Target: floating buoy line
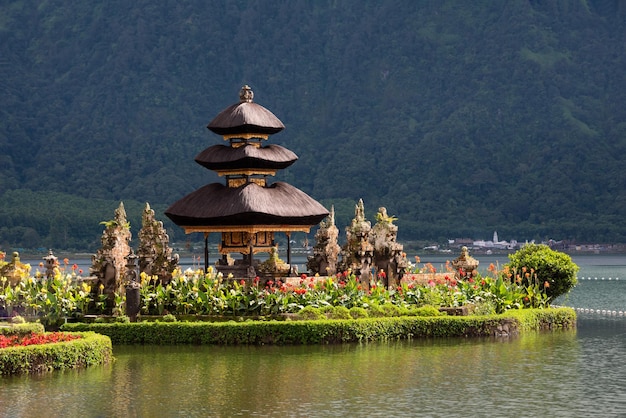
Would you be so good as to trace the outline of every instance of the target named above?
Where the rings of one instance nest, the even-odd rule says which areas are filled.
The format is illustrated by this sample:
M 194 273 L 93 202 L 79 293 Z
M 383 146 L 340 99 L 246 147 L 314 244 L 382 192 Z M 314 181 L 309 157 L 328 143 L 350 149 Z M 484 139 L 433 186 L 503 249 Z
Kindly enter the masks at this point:
M 617 316 L 621 317 L 626 316 L 626 311 L 619 310 L 601 309 L 583 308 L 569 307 L 573 309 L 577 312 L 587 314 L 593 314 L 609 316 Z M 556 308 L 568 307 L 567 306 L 551 305 Z
M 551 305 L 557 308 L 564 307 L 568 307 L 574 309 L 577 313 L 586 314 L 600 315 L 614 317 L 626 317 L 626 310 L 598 309 L 567 306 Z M 618 277 L 592 277 L 588 276 L 586 277 L 578 277 L 578 281 L 618 281 L 621 279 Z

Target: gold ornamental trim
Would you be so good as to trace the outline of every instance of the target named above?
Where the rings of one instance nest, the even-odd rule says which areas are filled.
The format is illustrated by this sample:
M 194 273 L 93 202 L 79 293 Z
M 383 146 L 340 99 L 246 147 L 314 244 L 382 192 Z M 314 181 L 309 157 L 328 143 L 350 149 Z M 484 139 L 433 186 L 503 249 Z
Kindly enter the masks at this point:
M 252 225 L 248 226 L 181 226 L 187 234 L 199 232 L 207 233 L 218 232 L 247 232 L 251 234 L 254 234 L 258 232 L 302 232 L 309 233 L 311 226 L 295 225 Z
M 220 244 L 218 247 L 218 252 L 221 254 L 233 253 L 250 254 L 250 247 L 224 247 Z M 253 254 L 261 253 L 265 252 L 269 252 L 275 247 L 271 246 L 253 246 L 252 249 Z
M 274 176 L 276 172 L 276 169 L 251 169 L 244 168 L 240 169 L 236 169 L 216 170 L 216 171 L 219 176 L 236 175 L 270 175 Z
M 254 183 L 262 187 L 266 187 L 266 179 L 264 178 L 248 178 L 242 177 L 244 178 L 229 178 L 227 184 L 227 186 L 231 188 L 235 188 L 248 183 Z
M 245 140 L 256 139 L 268 140 L 269 136 L 269 134 L 250 133 L 241 133 L 237 134 L 227 134 L 222 136 L 225 141 L 229 141 L 233 139 L 241 139 Z

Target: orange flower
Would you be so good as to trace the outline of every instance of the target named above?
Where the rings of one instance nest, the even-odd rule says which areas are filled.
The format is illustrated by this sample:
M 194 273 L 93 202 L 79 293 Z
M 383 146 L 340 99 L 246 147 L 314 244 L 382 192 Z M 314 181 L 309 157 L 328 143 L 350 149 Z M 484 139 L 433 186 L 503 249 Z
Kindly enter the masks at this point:
M 548 281 L 545 281 L 544 284 L 544 288 L 549 288 L 550 286 L 550 285 Z

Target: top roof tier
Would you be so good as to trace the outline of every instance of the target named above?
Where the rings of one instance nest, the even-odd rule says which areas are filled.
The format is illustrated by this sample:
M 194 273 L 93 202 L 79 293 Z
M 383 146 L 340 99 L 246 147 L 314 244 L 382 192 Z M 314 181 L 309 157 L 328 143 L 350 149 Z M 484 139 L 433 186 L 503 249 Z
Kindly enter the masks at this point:
M 284 129 L 284 125 L 272 112 L 260 105 L 253 102 L 254 93 L 248 85 L 244 85 L 240 92 L 240 102 L 232 105 L 228 107 L 218 114 L 209 124 L 207 128 L 218 135 L 229 136 L 243 134 L 256 134 L 269 135 L 277 133 Z

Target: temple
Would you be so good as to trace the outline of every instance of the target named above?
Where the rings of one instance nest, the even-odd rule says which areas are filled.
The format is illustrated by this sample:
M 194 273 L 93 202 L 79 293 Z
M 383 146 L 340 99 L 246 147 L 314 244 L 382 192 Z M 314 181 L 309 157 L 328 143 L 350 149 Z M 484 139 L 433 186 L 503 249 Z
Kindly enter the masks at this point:
M 254 277 L 259 274 L 260 263 L 252 257 L 259 252 L 269 253 L 274 267 L 263 264 L 262 271 L 266 274 L 285 272 L 285 266 L 278 261 L 274 233 L 279 232 L 287 234 L 287 265 L 291 264 L 290 237 L 291 232 L 308 232 L 330 213 L 322 205 L 300 190 L 284 182 L 268 183 L 268 177 L 294 163 L 298 158 L 295 153 L 279 145 L 264 145 L 270 136 L 284 129 L 284 125 L 272 112 L 253 102 L 254 94 L 247 84 L 240 90 L 240 102 L 228 107 L 217 115 L 208 125 L 208 129 L 221 136 L 228 143 L 210 146 L 196 156 L 195 162 L 225 178 L 225 184 L 215 183 L 209 184 L 187 195 L 170 206 L 165 213 L 173 222 L 184 229 L 186 233 L 204 232 L 205 242 L 205 269 L 208 268 L 208 252 L 207 241 L 210 233 L 221 233 L 221 241 L 219 248 L 221 258 L 217 263 L 217 270 L 238 277 Z M 244 257 L 236 260 L 231 254 L 240 254 Z

